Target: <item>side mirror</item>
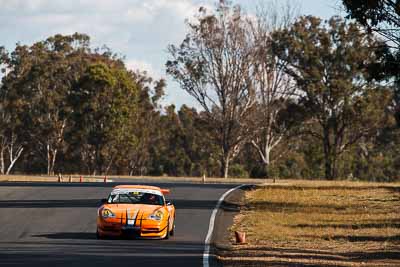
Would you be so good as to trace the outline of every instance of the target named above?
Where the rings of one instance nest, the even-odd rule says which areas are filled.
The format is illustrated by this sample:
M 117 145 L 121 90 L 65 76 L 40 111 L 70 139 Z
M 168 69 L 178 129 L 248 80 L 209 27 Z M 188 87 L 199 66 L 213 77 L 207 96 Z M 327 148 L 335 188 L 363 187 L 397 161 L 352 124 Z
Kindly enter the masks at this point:
M 172 205 L 171 201 L 167 200 L 166 199 L 166 204 L 167 206 L 171 206 Z
M 109 202 L 108 201 L 105 197 L 104 199 L 101 199 L 100 202 L 101 204 L 105 204 Z

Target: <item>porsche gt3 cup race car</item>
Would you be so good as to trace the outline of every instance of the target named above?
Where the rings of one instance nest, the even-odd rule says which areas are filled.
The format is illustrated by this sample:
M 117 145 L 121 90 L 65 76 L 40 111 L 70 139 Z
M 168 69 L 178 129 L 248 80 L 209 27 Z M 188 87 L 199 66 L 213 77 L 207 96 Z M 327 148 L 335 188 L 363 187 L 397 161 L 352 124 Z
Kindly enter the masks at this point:
M 123 236 L 142 238 L 146 238 L 167 239 L 174 234 L 175 226 L 175 207 L 168 201 L 166 201 L 164 195 L 169 193 L 169 189 L 162 189 L 158 187 L 137 185 L 121 185 L 113 188 L 108 198 L 102 200 L 102 206 L 98 209 L 97 222 L 97 238 Z

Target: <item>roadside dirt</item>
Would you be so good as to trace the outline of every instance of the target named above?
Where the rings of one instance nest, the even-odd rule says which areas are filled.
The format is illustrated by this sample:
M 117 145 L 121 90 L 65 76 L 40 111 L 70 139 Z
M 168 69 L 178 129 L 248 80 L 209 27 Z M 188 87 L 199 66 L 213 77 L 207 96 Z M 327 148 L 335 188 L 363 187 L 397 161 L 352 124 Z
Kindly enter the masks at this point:
M 245 192 L 249 190 L 253 190 L 257 186 L 245 186 L 240 189 L 236 190 L 229 195 L 222 204 L 217 216 L 213 236 L 213 247 L 216 258 L 214 264 L 216 266 L 224 266 L 221 260 L 224 255 L 229 256 L 233 250 L 235 239 L 231 229 L 230 229 L 234 222 L 234 219 L 245 206 Z
M 252 199 L 253 203 L 246 203 L 245 195 L 254 195 L 251 187 L 231 195 L 226 201 L 228 207 L 232 206 L 231 211 L 222 210 L 219 219 L 219 227 L 226 227 L 217 231 L 215 243 L 215 252 L 217 256 L 218 266 L 335 266 L 400 266 L 400 240 L 397 232 L 400 226 L 398 216 L 395 210 L 400 197 L 397 185 L 383 185 L 379 187 L 375 184 L 357 187 L 352 184 L 336 184 L 328 185 L 322 184 L 312 184 L 312 189 L 303 188 L 302 184 L 295 187 L 283 187 L 276 185 L 271 190 L 272 197 L 265 196 L 264 202 L 269 205 L 259 205 L 258 199 Z M 241 230 L 244 226 L 253 232 L 247 239 L 247 244 L 241 245 L 235 244 L 233 231 L 237 228 Z M 281 198 L 291 203 L 275 202 L 268 199 Z M 270 214 L 274 215 L 279 214 L 279 221 L 274 221 Z M 307 229 L 309 230 L 307 237 L 298 233 Z M 321 224 L 318 220 L 326 220 L 326 224 Z M 284 221 L 284 216 L 289 216 L 288 220 Z M 313 200 L 313 194 L 319 198 Z M 302 198 L 295 198 L 299 193 Z M 305 221 L 299 224 L 298 219 Z M 331 221 L 336 218 L 339 222 Z M 333 202 L 327 205 L 326 201 Z M 305 203 L 301 201 L 310 201 Z

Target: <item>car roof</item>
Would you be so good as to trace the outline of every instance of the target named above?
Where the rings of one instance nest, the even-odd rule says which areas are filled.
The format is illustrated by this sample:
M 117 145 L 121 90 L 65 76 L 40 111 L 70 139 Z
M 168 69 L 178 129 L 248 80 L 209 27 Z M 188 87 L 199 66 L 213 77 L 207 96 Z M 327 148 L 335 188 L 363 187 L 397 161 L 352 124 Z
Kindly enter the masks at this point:
M 120 185 L 116 186 L 112 189 L 148 189 L 161 191 L 161 189 L 159 187 L 146 185 Z

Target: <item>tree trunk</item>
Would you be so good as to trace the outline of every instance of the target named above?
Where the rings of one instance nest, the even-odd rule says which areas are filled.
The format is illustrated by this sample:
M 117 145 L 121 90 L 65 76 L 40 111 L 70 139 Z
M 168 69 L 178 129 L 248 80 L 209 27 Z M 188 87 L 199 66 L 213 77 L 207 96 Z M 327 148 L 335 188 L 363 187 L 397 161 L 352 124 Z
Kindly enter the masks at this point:
M 57 149 L 54 149 L 51 154 L 52 156 L 51 160 L 50 173 L 52 175 L 54 175 L 55 163 L 58 151 Z
M 109 169 L 110 170 L 114 160 L 114 156 L 113 156 L 110 161 L 105 170 L 105 173 L 103 173 L 107 175 L 109 173 Z
M 0 152 L 0 171 L 2 175 L 4 174 L 5 170 L 4 154 L 4 148 L 2 148 Z
M 324 138 L 323 142 L 324 148 L 324 152 L 325 170 L 325 179 L 332 180 L 332 169 L 331 156 L 330 158 L 331 152 L 331 148 L 329 140 L 329 128 L 325 126 L 324 129 Z
M 55 160 L 57 152 L 57 150 L 52 150 L 51 146 L 48 142 L 47 147 L 47 175 L 54 175 L 54 168 Z
M 228 153 L 224 153 L 224 155 L 221 160 L 221 176 L 225 178 L 228 178 L 229 176 L 229 164 L 231 159 L 230 156 L 230 152 L 226 152 Z
M 324 134 L 323 139 L 324 137 L 323 143 L 324 151 L 325 171 L 325 179 L 332 180 L 334 179 L 333 174 L 332 155 L 332 148 L 330 142 L 330 136 L 329 134 L 330 132 L 328 127 L 324 127 Z
M 100 147 L 97 143 L 96 145 L 95 160 L 95 166 L 94 168 L 96 174 L 97 172 L 99 176 L 100 175 L 102 174 L 103 163 L 102 156 L 100 151 Z
M 50 157 L 51 157 L 50 155 L 50 151 L 49 144 L 47 144 L 47 175 L 50 175 L 50 160 L 51 162 Z
M 328 180 L 333 180 L 337 178 L 337 152 L 335 151 L 330 147 L 329 147 L 324 154 L 325 166 L 325 178 Z
M 18 146 L 14 155 L 14 145 L 16 142 L 16 140 L 13 132 L 11 135 L 11 140 L 9 145 L 8 148 L 9 159 L 10 163 L 7 169 L 6 174 L 7 175 L 9 174 L 17 161 L 20 157 L 24 149 L 22 145 Z
M 270 163 L 264 163 L 265 178 L 269 178 L 270 177 L 269 172 Z
M 270 155 L 271 149 L 267 148 L 265 150 L 265 160 L 264 158 L 265 169 L 266 175 L 265 173 L 266 178 L 269 178 L 270 174 L 269 176 L 270 159 Z
M 337 178 L 337 154 L 338 154 L 336 150 L 336 148 L 333 152 L 332 158 L 331 161 L 331 179 L 333 180 Z
M 332 165 L 330 160 L 330 156 L 329 155 L 325 155 L 325 178 L 329 180 L 332 180 L 333 179 L 332 174 Z
M 229 176 L 229 159 L 227 159 L 225 163 L 224 178 L 228 178 Z
M 14 155 L 10 154 L 10 164 L 7 169 L 6 174 L 6 175 L 10 175 L 9 174 L 17 161 L 20 157 L 24 149 L 21 145 L 17 150 L 16 155 L 15 153 L 15 157 Z M 13 151 L 9 152 L 12 153 L 12 152 Z

